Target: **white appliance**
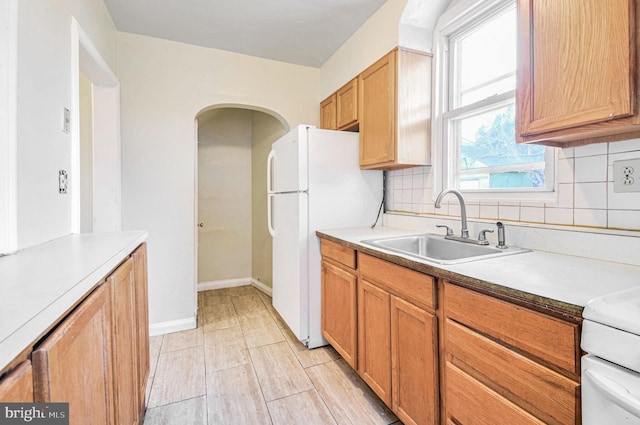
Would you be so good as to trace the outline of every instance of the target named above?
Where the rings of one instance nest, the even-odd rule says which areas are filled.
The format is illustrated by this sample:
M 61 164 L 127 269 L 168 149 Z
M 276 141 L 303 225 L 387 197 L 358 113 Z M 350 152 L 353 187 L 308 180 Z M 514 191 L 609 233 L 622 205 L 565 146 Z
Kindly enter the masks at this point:
M 359 133 L 316 129 L 312 126 L 300 125 L 274 143 L 267 160 L 268 227 L 273 241 L 273 306 L 296 336 L 310 348 L 328 344 L 321 334 L 321 258 L 318 238 L 315 234 L 316 230 L 373 225 L 377 217 L 383 197 L 383 171 L 359 170 Z
M 582 357 L 582 425 L 591 425 L 615 424 L 620 425 L 640 425 L 640 286 L 594 299 L 588 303 L 583 312 L 583 324 L 581 346 L 588 355 Z

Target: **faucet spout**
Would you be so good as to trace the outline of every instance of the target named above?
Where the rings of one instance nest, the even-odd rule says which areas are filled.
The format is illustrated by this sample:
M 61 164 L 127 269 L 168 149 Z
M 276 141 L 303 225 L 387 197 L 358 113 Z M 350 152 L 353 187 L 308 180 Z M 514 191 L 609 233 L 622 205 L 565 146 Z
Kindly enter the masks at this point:
M 454 195 L 458 198 L 460 204 L 461 214 L 461 225 L 462 223 L 461 236 L 463 238 L 468 238 L 469 236 L 468 228 L 467 224 L 466 205 L 463 197 L 460 191 L 453 188 L 443 190 L 436 199 L 435 204 L 435 208 L 441 208 L 441 202 L 444 196 L 450 193 Z

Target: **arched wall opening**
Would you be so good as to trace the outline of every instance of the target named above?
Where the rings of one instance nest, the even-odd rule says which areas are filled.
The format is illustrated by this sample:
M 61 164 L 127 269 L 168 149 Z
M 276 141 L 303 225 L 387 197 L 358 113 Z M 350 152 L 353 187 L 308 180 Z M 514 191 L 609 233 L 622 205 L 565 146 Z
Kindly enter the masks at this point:
M 289 130 L 289 125 L 282 117 L 270 111 L 251 106 L 223 104 L 206 108 L 196 115 L 197 151 L 196 178 L 196 247 L 197 251 L 196 270 L 199 291 L 230 286 L 254 284 L 269 293 L 272 286 L 272 269 L 271 238 L 267 230 L 266 161 L 272 143 Z

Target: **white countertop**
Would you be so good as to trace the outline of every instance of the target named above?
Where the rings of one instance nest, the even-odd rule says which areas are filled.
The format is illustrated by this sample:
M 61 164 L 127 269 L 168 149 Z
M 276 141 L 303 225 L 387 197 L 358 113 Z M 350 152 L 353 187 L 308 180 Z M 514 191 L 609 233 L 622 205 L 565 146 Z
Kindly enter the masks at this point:
M 580 307 L 584 307 L 591 299 L 625 289 L 640 286 L 640 266 L 630 265 L 548 252 L 534 251 L 496 258 L 451 265 L 436 264 L 382 249 L 378 250 L 388 255 L 393 255 L 474 279 Z M 425 232 L 383 226 L 374 228 L 360 228 L 325 230 L 319 232 L 368 249 L 377 249 L 361 243 L 363 239 L 421 233 Z
M 128 231 L 124 232 L 93 234 L 73 234 L 34 247 L 28 248 L 8 256 L 0 257 L 0 290 L 2 301 L 0 309 L 0 371 L 26 348 L 42 335 L 44 331 L 98 283 L 139 245 L 147 239 L 147 233 L 143 231 Z

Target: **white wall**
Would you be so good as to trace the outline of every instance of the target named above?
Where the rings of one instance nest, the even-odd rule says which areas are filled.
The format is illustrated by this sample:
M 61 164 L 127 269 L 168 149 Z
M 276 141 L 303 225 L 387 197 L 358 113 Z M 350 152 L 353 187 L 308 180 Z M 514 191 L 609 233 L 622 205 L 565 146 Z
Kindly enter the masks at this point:
M 289 64 L 127 33 L 119 33 L 119 78 L 121 86 L 121 120 L 123 184 L 123 229 L 143 228 L 148 230 L 150 318 L 155 333 L 170 328 L 172 323 L 186 326 L 188 319 L 195 326 L 195 259 L 194 166 L 196 159 L 194 119 L 200 111 L 212 105 L 251 105 L 259 109 L 268 110 L 283 118 L 290 127 L 302 123 L 317 124 L 319 120 L 319 106 L 317 94 L 319 69 Z
M 198 116 L 198 220 L 204 227 L 198 229 L 198 283 L 232 279 L 246 279 L 251 277 L 252 211 L 251 189 L 252 167 L 251 153 L 252 135 L 252 110 L 229 108 L 223 108 L 204 113 L 208 117 Z
M 20 249 L 63 236 L 71 232 L 71 194 L 62 195 L 58 194 L 58 169 L 71 170 L 71 136 L 62 132 L 63 108 L 71 105 L 72 80 L 71 59 L 72 50 L 71 35 L 71 16 L 75 17 L 110 67 L 115 71 L 117 59 L 117 40 L 115 28 L 105 6 L 101 0 L 34 0 L 18 2 L 16 123 L 17 151 L 17 245 Z M 73 191 L 73 180 L 69 188 Z

